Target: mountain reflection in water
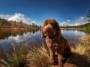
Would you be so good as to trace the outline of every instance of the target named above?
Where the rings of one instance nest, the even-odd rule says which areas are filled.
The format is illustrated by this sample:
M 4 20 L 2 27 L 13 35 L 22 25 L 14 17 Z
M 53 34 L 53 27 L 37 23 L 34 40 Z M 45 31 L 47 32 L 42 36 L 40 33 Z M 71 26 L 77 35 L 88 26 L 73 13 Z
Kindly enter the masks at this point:
M 41 33 L 39 31 L 34 33 L 32 32 L 23 33 L 22 35 L 17 34 L 16 36 L 11 35 L 3 39 L 0 39 L 0 48 L 2 49 L 6 49 L 4 50 L 8 51 L 6 50 L 11 48 L 10 44 L 11 46 L 12 44 L 15 45 L 17 45 L 21 43 L 24 44 L 35 45 L 39 45 L 40 44 L 41 46 L 42 40 Z M 79 31 L 75 30 L 63 30 L 61 31 L 64 37 L 65 38 L 69 41 L 75 42 L 73 41 L 78 41 L 80 37 L 86 35 L 86 33 L 84 32 Z

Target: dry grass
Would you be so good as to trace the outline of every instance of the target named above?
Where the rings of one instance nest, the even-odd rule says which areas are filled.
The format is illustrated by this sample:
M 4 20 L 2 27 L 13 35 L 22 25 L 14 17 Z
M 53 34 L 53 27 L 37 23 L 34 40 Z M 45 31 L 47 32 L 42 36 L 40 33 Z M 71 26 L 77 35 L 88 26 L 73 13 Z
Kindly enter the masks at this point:
M 48 55 L 45 48 L 41 47 L 39 48 L 36 47 L 32 48 L 27 56 L 27 60 L 28 64 L 29 67 L 49 67 L 49 65 L 47 61 L 48 57 Z
M 68 59 L 66 63 L 69 63 L 69 65 L 74 64 L 74 65 L 78 65 L 80 67 L 90 67 L 90 43 L 89 42 L 90 40 L 87 39 L 88 38 L 88 35 L 86 39 L 88 40 L 86 41 L 85 39 L 84 41 L 82 37 L 81 39 L 81 43 L 80 43 L 75 47 L 77 48 L 71 48 L 73 53 L 73 55 Z M 49 67 L 49 65 L 47 61 L 48 57 L 48 55 L 46 49 L 43 47 L 39 47 L 41 48 L 32 48 L 32 49 L 29 54 L 31 54 L 28 56 L 32 58 L 30 60 L 31 62 L 30 66 L 31 65 L 30 67 Z
M 72 51 L 81 55 L 84 55 L 90 57 L 90 35 L 85 36 L 81 37 L 81 42 L 75 47 L 77 48 L 72 48 Z
M 0 59 L 0 67 L 24 67 L 25 63 L 24 58 L 25 60 L 26 55 L 28 52 L 27 48 L 25 47 L 27 46 L 20 45 L 16 46 L 12 46 L 13 50 L 12 51 L 12 53 L 8 54 L 5 53 L 3 58 L 2 56 Z
M 26 66 L 31 67 L 50 67 L 50 65 L 48 63 L 48 56 L 47 51 L 44 47 L 40 46 L 42 47 L 34 47 L 30 49 L 28 54 L 26 56 L 27 51 L 28 51 L 26 47 L 25 46 L 21 46 L 17 48 L 13 47 L 14 52 L 13 53 L 10 57 L 9 55 L 7 60 L 2 59 L 1 61 L 0 59 L 0 61 L 4 63 L 1 64 L 5 65 L 2 67 L 25 67 L 23 66 L 19 66 L 24 64 L 21 63 L 25 62 L 26 64 Z M 66 63 L 69 63 L 69 65 L 72 64 L 79 65 L 79 67 L 90 67 L 90 38 L 89 40 L 90 36 L 90 35 L 86 36 L 81 38 L 81 43 L 80 43 L 75 47 L 77 48 L 71 48 L 73 53 L 74 53 L 67 61 Z
M 74 63 L 79 63 L 77 64 L 82 65 L 78 67 L 90 67 L 90 35 L 88 35 L 86 36 L 81 37 L 81 42 L 75 47 L 77 48 L 71 48 L 73 53 L 75 53 L 73 57 L 72 55 L 72 60 L 75 59 L 77 60 L 75 60 L 76 62 Z

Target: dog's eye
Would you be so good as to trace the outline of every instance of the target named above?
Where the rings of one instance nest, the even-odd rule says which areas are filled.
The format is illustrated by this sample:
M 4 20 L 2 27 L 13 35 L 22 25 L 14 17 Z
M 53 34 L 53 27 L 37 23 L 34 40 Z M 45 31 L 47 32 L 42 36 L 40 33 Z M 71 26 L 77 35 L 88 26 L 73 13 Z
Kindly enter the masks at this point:
M 43 38 L 46 38 L 46 36 L 43 36 Z
M 43 34 L 42 37 L 45 38 L 47 37 Z

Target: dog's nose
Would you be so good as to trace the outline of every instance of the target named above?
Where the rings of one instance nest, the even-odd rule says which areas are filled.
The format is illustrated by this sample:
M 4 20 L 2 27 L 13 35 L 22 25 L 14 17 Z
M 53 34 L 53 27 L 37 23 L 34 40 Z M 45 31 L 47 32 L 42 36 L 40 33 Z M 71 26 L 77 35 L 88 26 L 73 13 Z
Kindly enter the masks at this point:
M 52 41 L 47 35 L 46 38 L 46 42 L 51 43 Z
M 49 36 L 46 36 L 46 40 L 49 40 L 50 39 Z

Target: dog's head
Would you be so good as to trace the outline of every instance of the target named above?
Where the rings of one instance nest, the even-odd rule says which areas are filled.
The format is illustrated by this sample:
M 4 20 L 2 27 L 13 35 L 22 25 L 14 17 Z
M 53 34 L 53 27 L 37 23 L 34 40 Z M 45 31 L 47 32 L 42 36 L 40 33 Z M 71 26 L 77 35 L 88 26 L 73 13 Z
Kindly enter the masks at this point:
M 48 37 L 48 38 L 52 39 L 56 36 L 60 35 L 60 29 L 59 25 L 57 21 L 53 19 L 49 19 L 45 21 L 42 28 L 42 32 L 44 37 Z

